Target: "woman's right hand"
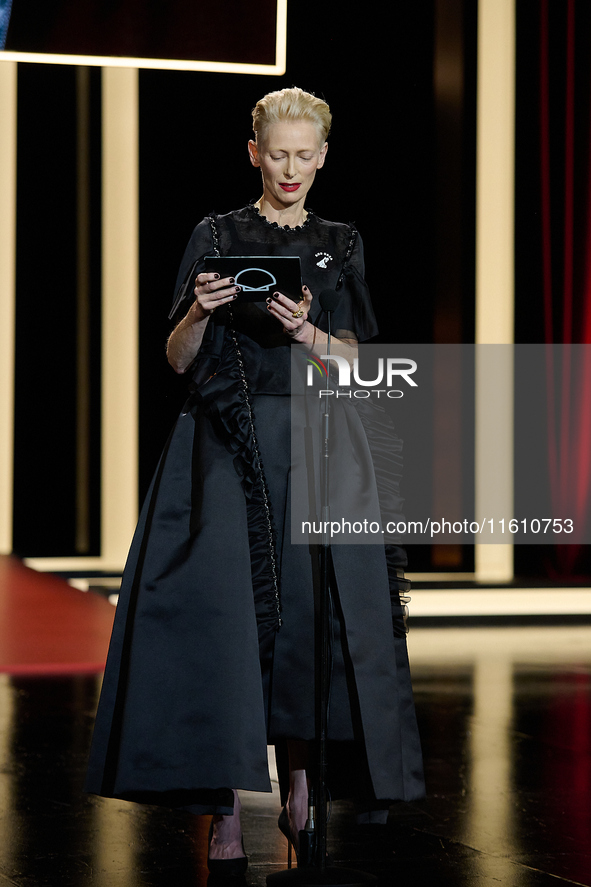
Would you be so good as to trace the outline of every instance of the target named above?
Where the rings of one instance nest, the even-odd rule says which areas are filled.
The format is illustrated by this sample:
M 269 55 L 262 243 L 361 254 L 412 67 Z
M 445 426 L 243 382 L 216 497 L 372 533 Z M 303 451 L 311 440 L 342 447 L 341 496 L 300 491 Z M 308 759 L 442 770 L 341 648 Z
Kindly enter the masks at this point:
M 241 287 L 236 285 L 234 278 L 228 278 L 220 279 L 219 274 L 203 272 L 196 276 L 194 290 L 195 300 L 190 312 L 195 315 L 194 321 L 201 320 L 208 316 L 219 306 L 235 300 L 241 291 Z
M 218 274 L 203 272 L 196 276 L 194 290 L 195 300 L 187 313 L 172 332 L 167 343 L 167 359 L 177 373 L 184 373 L 189 367 L 199 351 L 210 315 L 219 306 L 233 301 L 241 290 L 233 278 L 220 279 Z

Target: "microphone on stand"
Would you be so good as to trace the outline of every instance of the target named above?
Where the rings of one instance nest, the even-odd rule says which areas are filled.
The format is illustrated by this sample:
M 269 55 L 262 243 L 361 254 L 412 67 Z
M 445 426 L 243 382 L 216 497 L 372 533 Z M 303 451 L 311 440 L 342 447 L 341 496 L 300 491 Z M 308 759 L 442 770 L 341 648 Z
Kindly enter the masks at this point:
M 326 787 L 328 724 L 328 702 L 330 691 L 330 667 L 329 614 L 331 559 L 330 542 L 327 529 L 330 523 L 329 480 L 330 392 L 330 378 L 331 360 L 327 359 L 327 379 L 322 418 L 321 495 L 322 537 L 320 548 L 320 628 L 316 653 L 319 676 L 319 695 L 317 699 L 318 737 L 317 785 L 314 830 L 314 862 L 322 875 L 326 875 L 327 818 L 327 791 Z M 334 289 L 324 289 L 319 296 L 319 304 L 327 316 L 328 331 L 326 357 L 330 358 L 331 340 L 331 316 L 340 301 L 340 296 Z
M 327 333 L 328 337 L 327 343 L 326 354 L 330 357 L 331 335 L 331 315 L 338 306 L 341 299 L 341 295 L 333 289 L 326 288 L 319 294 L 319 302 L 322 309 L 327 314 L 328 329 Z M 327 425 L 330 408 L 329 394 L 325 394 L 324 401 L 325 410 L 324 414 L 325 420 L 325 444 L 327 447 L 328 439 L 328 427 Z M 330 379 L 330 359 L 327 362 L 327 386 L 329 385 Z
M 326 312 L 328 320 L 328 348 L 327 353 L 330 353 L 331 331 L 331 315 L 336 309 L 341 299 L 341 295 L 333 289 L 324 289 L 319 296 L 319 303 L 324 312 Z
M 323 532 L 322 545 L 328 548 L 328 538 L 326 533 L 327 523 L 330 519 L 328 495 L 329 424 L 330 406 L 330 395 L 328 389 L 324 396 L 323 431 L 323 444 L 321 481 L 323 490 L 322 503 L 322 512 Z M 339 304 L 341 297 L 335 290 L 326 288 L 319 294 L 319 302 L 322 309 L 326 314 L 328 323 L 326 357 L 330 357 L 331 339 L 331 315 Z M 327 389 L 330 388 L 330 375 L 331 367 L 330 360 L 327 360 Z
M 318 297 L 318 300 L 323 311 L 330 312 L 335 310 L 341 300 L 341 294 L 335 290 L 327 289 L 322 291 Z
M 335 290 L 328 288 L 322 291 L 319 296 L 319 302 L 323 310 L 328 313 L 334 311 L 338 305 L 341 299 L 341 295 Z
M 316 685 L 317 728 L 317 763 L 316 786 L 311 788 L 308 803 L 308 817 L 304 829 L 299 832 L 299 851 L 298 868 L 272 873 L 266 877 L 267 887 L 293 887 L 315 887 L 368 887 L 376 882 L 375 876 L 349 869 L 329 865 L 327 861 L 327 783 L 328 704 L 330 685 L 329 613 L 331 562 L 330 538 L 326 529 L 330 520 L 329 489 L 329 433 L 330 393 L 328 389 L 324 399 L 324 411 L 321 415 L 322 422 L 321 479 L 320 488 L 323 531 L 319 554 L 320 600 L 318 634 L 316 638 L 315 664 L 319 671 L 319 679 Z M 330 357 L 331 333 L 331 314 L 336 310 L 342 296 L 333 289 L 324 289 L 319 296 L 319 304 L 327 315 L 328 333 L 326 356 Z M 330 360 L 327 360 L 327 385 L 330 380 Z

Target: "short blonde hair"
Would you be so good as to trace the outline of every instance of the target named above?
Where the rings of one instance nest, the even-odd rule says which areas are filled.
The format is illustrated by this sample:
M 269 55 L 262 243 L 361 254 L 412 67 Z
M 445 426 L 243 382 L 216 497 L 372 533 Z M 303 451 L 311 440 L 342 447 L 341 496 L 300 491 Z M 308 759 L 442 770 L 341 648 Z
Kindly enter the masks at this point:
M 293 87 L 271 92 L 258 101 L 252 112 L 253 122 L 253 129 L 257 139 L 262 138 L 265 130 L 270 124 L 287 121 L 307 120 L 315 126 L 318 132 L 321 144 L 325 143 L 330 130 L 332 118 L 328 103 L 297 87 Z

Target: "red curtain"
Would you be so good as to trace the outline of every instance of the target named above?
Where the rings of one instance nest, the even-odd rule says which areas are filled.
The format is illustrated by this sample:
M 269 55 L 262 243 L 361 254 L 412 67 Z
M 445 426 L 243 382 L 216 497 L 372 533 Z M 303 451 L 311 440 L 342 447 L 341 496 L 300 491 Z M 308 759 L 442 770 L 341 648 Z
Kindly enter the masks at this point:
M 539 42 L 540 206 L 544 339 L 547 344 L 591 344 L 591 52 L 591 23 L 588 0 L 540 0 Z M 564 349 L 560 352 L 549 347 L 547 357 L 548 415 L 548 459 L 554 516 L 571 516 L 578 526 L 587 519 L 591 496 L 591 349 Z M 579 545 L 558 546 L 557 567 L 562 574 L 574 574 L 584 552 Z

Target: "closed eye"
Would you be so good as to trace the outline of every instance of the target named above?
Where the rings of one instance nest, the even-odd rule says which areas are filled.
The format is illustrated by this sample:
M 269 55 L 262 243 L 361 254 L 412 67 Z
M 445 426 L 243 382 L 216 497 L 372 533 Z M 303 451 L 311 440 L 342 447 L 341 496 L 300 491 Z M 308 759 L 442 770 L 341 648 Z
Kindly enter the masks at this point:
M 279 161 L 285 159 L 288 155 L 283 153 L 275 155 L 270 154 L 270 159 L 274 161 Z M 314 159 L 314 154 L 306 153 L 308 154 L 298 154 L 299 158 L 307 162 Z

